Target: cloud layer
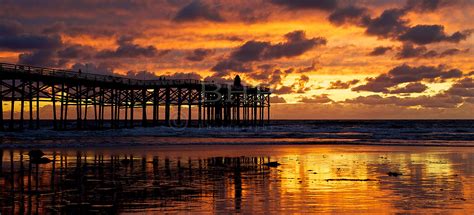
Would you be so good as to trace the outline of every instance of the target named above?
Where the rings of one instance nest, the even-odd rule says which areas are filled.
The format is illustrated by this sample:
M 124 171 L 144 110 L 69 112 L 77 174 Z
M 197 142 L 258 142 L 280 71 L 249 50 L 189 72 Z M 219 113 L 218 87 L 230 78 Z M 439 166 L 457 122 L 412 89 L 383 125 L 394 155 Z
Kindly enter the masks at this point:
M 30 0 L 5 0 L 0 8 L 0 61 L 5 62 L 64 68 L 108 75 L 151 79 L 163 77 L 170 78 L 192 78 L 218 82 L 230 82 L 239 74 L 245 84 L 267 86 L 274 90 L 272 101 L 282 108 L 275 118 L 292 118 L 287 114 L 314 113 L 313 118 L 324 117 L 330 113 L 353 117 L 354 110 L 360 108 L 371 114 L 370 108 L 410 116 L 433 116 L 444 111 L 455 116 L 474 117 L 466 108 L 474 103 L 472 80 L 474 74 L 472 33 L 474 28 L 473 0 L 408 0 L 404 1 L 388 0 L 381 1 L 323 0 L 275 0 L 235 1 L 213 0 L 151 0 L 129 1 L 77 0 L 73 1 L 55 0 L 44 1 Z M 325 107 L 321 108 L 304 108 L 300 107 Z

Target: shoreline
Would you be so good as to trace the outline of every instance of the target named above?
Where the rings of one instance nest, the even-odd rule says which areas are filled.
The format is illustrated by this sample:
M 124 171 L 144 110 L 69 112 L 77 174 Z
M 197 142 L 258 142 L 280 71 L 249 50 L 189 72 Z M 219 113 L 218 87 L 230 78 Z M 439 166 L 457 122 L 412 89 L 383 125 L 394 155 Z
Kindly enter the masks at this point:
M 295 138 L 270 138 L 266 137 L 258 138 L 253 137 L 245 138 L 217 137 L 180 137 L 148 136 L 129 136 L 109 137 L 101 136 L 99 137 L 66 137 L 44 138 L 27 138 L 23 139 L 9 138 L 0 138 L 0 149 L 45 148 L 100 148 L 123 147 L 155 147 L 174 146 L 178 147 L 201 146 L 302 146 L 375 146 L 382 147 L 386 146 L 391 147 L 435 147 L 440 148 L 445 147 L 468 148 L 474 148 L 474 141 L 455 141 L 404 140 L 400 141 L 392 140 L 386 140 L 340 139 Z

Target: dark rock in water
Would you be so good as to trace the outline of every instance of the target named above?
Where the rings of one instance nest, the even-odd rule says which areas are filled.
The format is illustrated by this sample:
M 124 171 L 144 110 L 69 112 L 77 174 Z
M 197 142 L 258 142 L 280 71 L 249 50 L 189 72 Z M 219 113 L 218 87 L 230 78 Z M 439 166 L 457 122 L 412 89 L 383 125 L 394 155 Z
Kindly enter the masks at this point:
M 280 163 L 276 162 L 270 162 L 263 164 L 269 167 L 277 167 L 281 165 Z
M 46 164 L 51 162 L 51 160 L 50 159 L 45 157 L 40 157 L 42 158 L 35 158 L 31 159 L 31 163 L 38 164 Z
M 402 173 L 394 172 L 388 172 L 387 174 L 388 176 L 397 177 L 403 175 Z
M 42 156 L 46 155 L 40 150 L 31 150 L 28 154 L 30 158 L 30 162 L 34 164 L 46 164 L 51 162 L 51 160 L 49 158 L 45 157 Z
M 31 150 L 28 154 L 31 159 L 35 159 L 34 158 L 38 159 L 44 156 L 45 154 L 40 150 Z

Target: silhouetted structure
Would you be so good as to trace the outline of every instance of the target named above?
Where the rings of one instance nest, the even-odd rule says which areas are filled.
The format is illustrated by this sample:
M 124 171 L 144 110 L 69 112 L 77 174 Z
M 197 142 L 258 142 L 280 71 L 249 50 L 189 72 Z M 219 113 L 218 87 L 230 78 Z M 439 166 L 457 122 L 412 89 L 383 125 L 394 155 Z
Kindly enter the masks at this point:
M 188 79 L 176 80 L 161 79 L 157 80 L 138 80 L 121 77 L 102 75 L 13 64 L 0 63 L 0 113 L 0 131 L 8 124 L 8 130 L 23 129 L 26 123 L 30 129 L 40 127 L 40 107 L 50 104 L 53 129 L 66 129 L 74 120 L 76 129 L 133 127 L 136 123 L 136 112 L 141 111 L 141 126 L 157 125 L 164 124 L 170 126 L 184 127 L 193 124 L 197 126 L 261 125 L 270 120 L 270 89 L 262 87 L 253 87 L 241 86 L 239 76 L 234 82 L 240 86 L 227 85 Z M 183 106 L 188 108 L 187 121 L 181 119 Z M 68 111 L 75 111 L 75 120 L 68 119 Z M 171 107 L 176 107 L 176 117 L 172 120 Z M 152 118 L 148 119 L 147 112 L 148 107 L 152 109 Z M 4 102 L 10 106 L 9 114 L 4 110 Z M 164 112 L 164 119 L 160 119 L 160 112 Z M 198 109 L 194 111 L 197 116 L 193 116 L 193 107 Z M 7 120 L 4 115 L 11 115 Z
M 242 87 L 241 80 L 240 76 L 238 75 L 237 74 L 234 80 L 234 86 L 237 87 Z

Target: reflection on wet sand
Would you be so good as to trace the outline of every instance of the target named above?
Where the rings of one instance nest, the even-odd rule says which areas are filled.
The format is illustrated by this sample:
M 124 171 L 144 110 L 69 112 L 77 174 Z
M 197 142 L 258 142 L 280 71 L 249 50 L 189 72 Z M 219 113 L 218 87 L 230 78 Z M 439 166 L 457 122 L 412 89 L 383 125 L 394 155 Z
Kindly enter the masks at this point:
M 78 214 L 127 212 L 131 213 L 154 212 L 222 212 L 226 213 L 317 212 L 416 212 L 423 208 L 427 212 L 447 212 L 453 210 L 465 210 L 462 212 L 474 212 L 474 149 L 468 148 L 367 147 L 345 146 L 208 146 L 183 147 L 176 146 L 159 149 L 154 148 L 82 149 L 77 150 L 55 149 L 44 150 L 43 162 L 38 162 L 25 150 L 5 150 L 1 151 L 0 200 L 1 214 L 36 214 L 55 213 Z M 393 175 L 388 172 L 397 172 L 403 175 Z

